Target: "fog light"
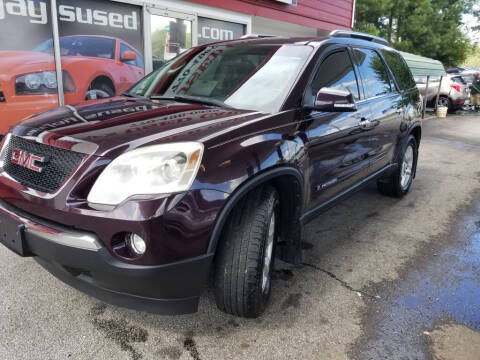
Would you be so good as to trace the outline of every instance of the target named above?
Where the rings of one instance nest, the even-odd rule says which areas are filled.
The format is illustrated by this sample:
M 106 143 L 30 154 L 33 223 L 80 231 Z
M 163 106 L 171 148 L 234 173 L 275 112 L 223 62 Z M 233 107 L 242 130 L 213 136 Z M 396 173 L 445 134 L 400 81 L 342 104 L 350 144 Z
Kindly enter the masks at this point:
M 144 240 L 141 237 L 136 234 L 131 233 L 127 235 L 126 242 L 127 245 L 134 253 L 138 255 L 142 255 L 145 253 L 146 249 L 146 244 Z

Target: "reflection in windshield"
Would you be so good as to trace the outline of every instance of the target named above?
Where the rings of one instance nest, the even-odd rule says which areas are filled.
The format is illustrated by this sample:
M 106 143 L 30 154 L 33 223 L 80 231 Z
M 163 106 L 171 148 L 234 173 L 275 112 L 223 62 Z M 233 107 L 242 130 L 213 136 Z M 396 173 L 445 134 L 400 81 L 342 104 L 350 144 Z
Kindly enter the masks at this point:
M 267 112 L 278 111 L 283 103 L 288 92 L 313 49 L 307 46 L 287 45 L 280 46 L 276 45 L 217 45 L 207 47 L 198 51 L 183 55 L 168 64 L 140 82 L 130 90 L 130 94 L 145 96 L 158 96 L 173 98 L 179 95 L 216 100 L 232 107 Z

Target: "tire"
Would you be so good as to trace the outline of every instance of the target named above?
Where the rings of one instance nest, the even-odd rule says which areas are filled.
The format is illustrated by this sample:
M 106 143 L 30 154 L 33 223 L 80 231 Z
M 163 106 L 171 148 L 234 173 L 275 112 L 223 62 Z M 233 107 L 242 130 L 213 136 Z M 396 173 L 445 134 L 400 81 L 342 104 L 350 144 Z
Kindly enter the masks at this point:
M 416 173 L 416 170 L 418 158 L 418 147 L 416 139 L 413 135 L 409 135 L 407 142 L 403 149 L 395 170 L 389 177 L 378 179 L 377 185 L 378 189 L 383 195 L 400 198 L 406 195 L 409 191 Z M 410 166 L 406 165 L 410 162 Z M 408 178 L 404 177 L 408 174 Z
M 274 264 L 279 214 L 279 195 L 273 186 L 261 186 L 248 193 L 240 202 L 230 215 L 223 232 L 215 263 L 215 297 L 218 308 L 227 313 L 237 316 L 249 318 L 256 318 L 263 313 L 267 305 L 271 290 L 271 277 Z
M 448 108 L 448 112 L 450 113 L 454 111 L 453 107 L 452 102 L 449 97 L 444 96 L 440 96 L 438 102 L 438 106 L 443 106 Z
M 90 86 L 87 92 L 85 99 L 87 100 L 91 100 L 107 98 L 112 97 L 116 94 L 113 88 L 108 84 L 104 82 L 93 82 Z

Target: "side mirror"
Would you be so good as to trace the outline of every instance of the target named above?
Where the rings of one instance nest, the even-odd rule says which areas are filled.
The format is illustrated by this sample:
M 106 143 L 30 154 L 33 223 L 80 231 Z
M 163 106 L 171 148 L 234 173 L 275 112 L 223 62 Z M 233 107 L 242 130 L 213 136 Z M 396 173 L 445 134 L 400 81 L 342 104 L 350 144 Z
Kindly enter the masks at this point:
M 340 90 L 329 88 L 322 88 L 317 94 L 314 106 L 314 110 L 322 111 L 327 112 L 353 112 L 357 111 L 357 109 L 354 98 L 353 94 L 347 91 Z
M 122 54 L 121 59 L 122 62 L 129 61 L 135 61 L 137 58 L 136 53 L 132 51 L 126 51 Z

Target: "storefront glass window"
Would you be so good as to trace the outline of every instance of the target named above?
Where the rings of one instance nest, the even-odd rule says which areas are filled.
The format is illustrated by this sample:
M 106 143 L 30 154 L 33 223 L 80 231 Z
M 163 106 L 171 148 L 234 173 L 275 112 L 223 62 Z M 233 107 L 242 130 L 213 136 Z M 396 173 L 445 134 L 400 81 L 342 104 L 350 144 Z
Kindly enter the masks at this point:
M 156 70 L 162 66 L 167 61 L 173 58 L 188 49 L 192 47 L 192 23 L 191 21 L 170 17 L 152 15 L 151 20 L 151 30 L 153 65 L 153 69 Z
M 56 70 L 53 52 L 40 50 L 37 46 L 53 38 L 51 15 L 50 0 L 36 1 L 0 2 L 0 130 L 0 134 L 5 134 L 9 128 L 21 120 L 33 114 L 51 109 L 58 106 L 58 100 Z
M 144 50 L 142 9 L 140 6 L 105 0 L 57 0 L 61 60 L 64 77 L 71 81 L 64 81 L 65 104 L 72 104 L 84 101 L 110 97 L 121 94 L 127 90 L 144 76 Z M 38 46 L 44 52 L 52 52 L 52 43 L 48 41 Z

